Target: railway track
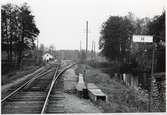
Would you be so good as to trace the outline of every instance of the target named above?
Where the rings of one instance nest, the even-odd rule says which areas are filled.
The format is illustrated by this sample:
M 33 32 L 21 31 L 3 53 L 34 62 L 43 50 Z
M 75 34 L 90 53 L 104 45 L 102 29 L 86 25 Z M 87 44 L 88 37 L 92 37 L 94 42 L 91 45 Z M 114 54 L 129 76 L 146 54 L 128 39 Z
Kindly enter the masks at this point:
M 50 89 L 50 91 L 48 93 L 47 97 L 45 101 L 45 103 L 41 112 L 42 114 L 45 113 L 65 113 L 64 108 L 64 97 L 65 99 L 64 94 L 64 82 L 62 77 L 59 76 L 63 75 L 61 74 L 70 68 L 74 65 L 76 64 L 72 64 L 70 65 L 69 65 L 64 68 L 55 76 L 53 81 L 52 82 Z
M 48 93 L 48 98 L 46 98 L 45 102 L 45 106 L 44 104 L 43 109 L 41 112 L 42 113 L 62 113 L 66 112 L 64 110 L 64 97 L 65 99 L 64 94 L 64 82 L 62 78 L 63 77 L 55 76 L 58 78 L 54 78 L 56 79 L 51 83 L 53 83 L 51 88 L 50 89 L 50 93 Z
M 12 92 L 9 95 L 2 99 L 1 104 L 1 113 L 6 114 L 15 113 L 19 114 L 20 113 L 24 114 L 25 113 L 30 113 L 28 114 L 37 113 L 64 113 L 63 102 L 64 98 L 63 91 L 63 79 L 60 77 L 63 72 L 74 65 L 75 64 L 73 64 L 61 69 L 58 65 L 53 68 L 53 67 L 44 72 L 37 75 Z
M 41 68 L 37 70 L 38 71 L 30 74 L 32 75 L 28 75 L 30 76 L 25 80 L 21 81 L 23 82 L 18 82 L 18 83 L 13 85 L 1 92 L 1 103 L 6 99 L 4 98 L 8 98 L 8 96 L 9 96 L 13 93 L 11 92 L 17 91 L 15 90 L 20 88 L 20 87 L 25 85 L 27 81 L 28 82 L 33 78 L 38 77 L 38 76 L 47 74 L 47 71 L 51 69 L 52 67 L 52 65 L 48 65 L 44 67 L 41 67 Z

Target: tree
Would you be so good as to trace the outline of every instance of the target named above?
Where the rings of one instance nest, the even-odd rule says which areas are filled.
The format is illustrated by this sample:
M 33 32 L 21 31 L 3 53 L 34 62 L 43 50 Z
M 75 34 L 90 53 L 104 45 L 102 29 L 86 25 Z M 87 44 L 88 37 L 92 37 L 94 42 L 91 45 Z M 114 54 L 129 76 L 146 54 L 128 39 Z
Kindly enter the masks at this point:
M 164 72 L 165 70 L 165 46 L 164 48 L 165 40 L 165 11 L 159 16 L 155 16 L 155 17 L 151 19 L 146 17 L 141 19 L 140 19 L 136 17 L 131 13 L 130 12 L 128 16 L 125 16 L 132 22 L 135 32 L 134 30 L 134 34 L 143 35 L 153 35 L 154 41 L 157 45 L 155 52 L 155 62 L 153 63 L 157 64 L 153 67 L 156 67 L 156 72 Z M 152 44 L 147 43 L 143 44 L 139 43 L 132 43 L 131 58 L 138 60 L 137 62 L 141 69 L 145 71 L 150 71 L 151 69 L 151 60 L 150 60 L 152 57 Z
M 2 50 L 5 51 L 3 50 L 7 51 L 8 57 L 8 62 L 12 62 L 12 53 L 14 49 L 15 49 L 14 44 L 18 39 L 16 38 L 18 34 L 18 14 L 19 10 L 18 6 L 10 4 L 5 4 L 7 5 L 3 5 L 1 11 L 2 12 L 1 15 L 2 17 L 1 24 L 2 22 L 1 26 L 2 30 L 1 28 L 2 42 Z
M 2 39 L 2 49 L 3 51 L 7 51 L 8 57 L 8 62 L 12 61 L 12 55 L 14 52 L 17 57 L 17 61 L 18 65 L 21 65 L 24 51 L 30 49 L 34 48 L 35 44 L 34 43 L 35 38 L 38 36 L 39 32 L 39 31 L 35 24 L 34 17 L 31 13 L 31 11 L 29 7 L 25 2 L 21 7 L 11 4 L 2 5 L 1 12 L 2 19 L 1 22 L 2 31 L 1 29 Z
M 21 64 L 22 63 L 23 55 L 23 51 L 29 48 L 31 48 L 35 45 L 34 44 L 35 37 L 37 37 L 39 33 L 39 31 L 35 24 L 34 20 L 34 16 L 31 13 L 29 6 L 27 6 L 26 2 L 20 9 L 21 11 L 19 17 L 21 27 L 20 31 L 21 31 L 19 44 L 17 45 L 20 46 L 16 48 L 18 48 L 18 64 Z
M 130 44 L 129 44 L 130 39 L 129 38 L 130 36 L 133 32 L 133 26 L 128 18 L 124 17 L 115 16 L 111 16 L 105 23 L 103 23 L 101 32 L 101 36 L 99 41 L 99 45 L 101 50 L 101 54 L 107 58 L 107 59 L 112 60 L 122 61 L 120 60 L 125 59 L 126 55 L 128 55 L 128 52 L 130 48 Z
M 148 27 L 148 23 L 150 22 L 150 18 L 146 17 L 139 19 L 141 18 L 136 17 L 133 13 L 129 12 L 127 16 L 125 16 L 131 23 L 133 26 L 134 30 L 133 34 L 140 35 L 147 35 L 149 30 Z
M 148 24 L 149 30 L 149 34 L 152 35 L 153 35 L 154 39 L 154 41 L 157 45 L 157 49 L 155 53 L 156 55 L 157 62 L 157 66 L 156 71 L 159 72 L 164 72 L 165 70 L 165 45 L 164 47 L 165 41 L 165 17 L 166 13 L 164 10 L 163 13 L 159 16 L 155 16 L 152 21 Z

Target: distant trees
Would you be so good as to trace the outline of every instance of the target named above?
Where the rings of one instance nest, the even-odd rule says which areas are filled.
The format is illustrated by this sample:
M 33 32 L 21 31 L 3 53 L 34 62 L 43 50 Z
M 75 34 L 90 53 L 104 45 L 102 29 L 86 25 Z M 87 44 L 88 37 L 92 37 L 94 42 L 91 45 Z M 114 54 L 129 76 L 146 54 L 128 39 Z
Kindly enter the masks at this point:
M 21 6 L 19 6 L 12 4 L 8 3 L 10 4 L 2 5 L 1 10 L 1 31 L 2 41 L 1 39 L 2 47 L 2 51 L 7 52 L 7 60 L 10 64 L 13 60 L 13 55 L 15 55 L 15 57 L 17 60 L 17 65 L 19 65 L 20 66 L 22 62 L 24 51 L 28 50 L 29 49 L 33 49 L 35 46 L 34 41 L 37 36 L 38 36 L 39 32 L 40 32 L 36 26 L 34 19 L 34 17 L 31 13 L 30 7 L 25 3 Z
M 48 52 L 52 55 L 56 57 L 56 49 L 54 45 L 50 45 L 48 49 Z
M 157 70 L 158 71 L 165 71 L 165 45 L 164 47 L 165 41 L 165 10 L 160 16 L 156 16 L 152 19 L 146 17 L 140 19 L 130 12 L 125 16 L 124 17 L 118 16 L 110 16 L 107 20 L 107 21 L 102 24 L 102 28 L 100 33 L 101 35 L 99 41 L 99 48 L 101 51 L 100 53 L 108 59 L 118 61 L 122 63 L 126 63 L 130 61 L 130 63 L 135 63 L 135 67 L 136 66 L 140 65 L 141 70 L 142 69 L 146 68 L 146 64 L 147 65 L 151 66 L 150 62 L 151 60 L 150 55 L 152 58 L 152 49 L 149 45 L 137 44 L 138 47 L 136 47 L 137 49 L 141 48 L 143 50 L 136 50 L 138 52 L 131 52 L 135 50 L 136 49 L 132 49 L 131 44 L 132 46 L 132 36 L 133 34 L 144 35 L 153 35 L 154 41 L 157 45 L 156 54 L 157 66 L 156 64 Z M 146 56 L 149 61 L 144 60 Z M 150 68 L 149 66 L 147 69 Z
M 38 50 L 40 51 L 42 55 L 43 55 L 46 50 L 46 49 L 44 45 L 45 44 L 40 44 L 40 46 Z

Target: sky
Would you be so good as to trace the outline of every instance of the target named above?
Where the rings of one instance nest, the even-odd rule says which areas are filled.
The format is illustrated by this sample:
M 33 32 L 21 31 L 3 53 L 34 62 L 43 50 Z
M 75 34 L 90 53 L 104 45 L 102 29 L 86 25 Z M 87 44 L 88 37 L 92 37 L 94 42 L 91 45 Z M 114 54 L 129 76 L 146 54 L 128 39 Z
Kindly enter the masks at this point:
M 39 40 L 39 44 L 43 44 L 46 46 L 54 45 L 57 50 L 62 49 L 75 49 L 80 50 L 80 40 L 82 49 L 85 49 L 86 43 L 86 21 L 88 21 L 88 27 L 89 31 L 88 36 L 89 37 L 88 44 L 88 50 L 91 50 L 91 43 L 93 39 L 96 44 L 96 51 L 98 51 L 98 42 L 99 40 L 101 27 L 103 22 L 104 22 L 112 15 L 120 16 L 124 16 L 128 14 L 128 12 L 132 12 L 136 16 L 140 18 L 146 17 L 146 16 L 151 18 L 156 15 L 160 15 L 165 7 L 165 0 L 1 0 L 1 4 L 9 3 L 13 3 L 19 5 L 25 2 L 27 2 L 31 9 L 32 13 L 35 17 L 36 24 L 40 31 L 38 38 Z

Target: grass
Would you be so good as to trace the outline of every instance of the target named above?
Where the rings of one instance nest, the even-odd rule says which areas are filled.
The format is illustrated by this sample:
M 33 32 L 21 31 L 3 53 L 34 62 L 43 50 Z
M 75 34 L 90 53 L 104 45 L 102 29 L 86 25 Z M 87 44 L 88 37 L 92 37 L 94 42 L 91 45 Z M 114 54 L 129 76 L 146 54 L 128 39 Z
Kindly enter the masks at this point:
M 96 69 L 90 66 L 82 64 L 80 64 L 76 70 L 76 74 L 83 73 L 83 69 L 87 67 L 86 82 L 91 82 L 96 84 L 103 92 L 107 94 L 109 99 L 108 103 L 100 102 L 98 104 L 99 107 L 103 109 L 105 113 L 130 112 L 147 112 L 148 110 L 148 96 L 143 90 L 137 91 L 134 89 L 126 86 L 113 77 L 111 77 L 98 68 L 99 69 Z
M 17 70 L 6 73 L 8 74 L 2 75 L 2 80 L 1 78 L 2 82 L 1 80 L 2 85 L 8 84 L 9 83 L 24 76 L 28 74 L 33 72 L 34 71 L 38 68 L 40 67 L 34 65 L 30 66 L 26 66 L 21 70 Z
M 1 83 L 2 85 L 7 84 L 26 75 L 33 72 L 34 71 L 42 65 L 44 63 L 38 64 L 37 64 L 35 60 L 30 58 L 26 58 L 23 60 L 22 67 L 18 68 L 16 64 L 14 63 L 16 63 L 14 59 L 13 61 L 14 62 L 10 64 L 6 61 L 8 60 L 2 60 L 3 64 L 2 65 L 1 71 L 2 69 L 1 81 L 2 79 Z

